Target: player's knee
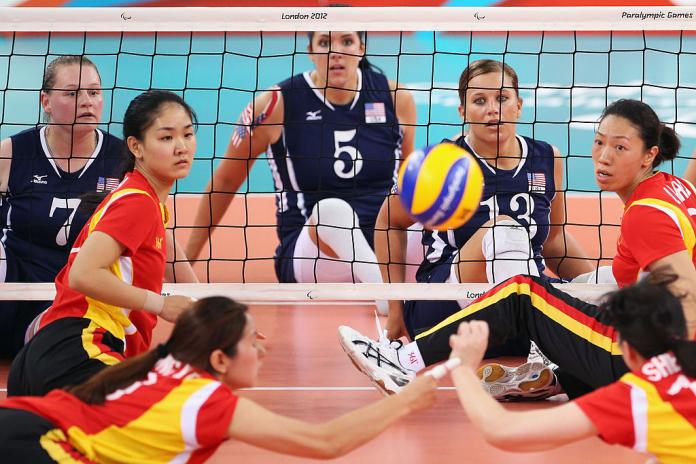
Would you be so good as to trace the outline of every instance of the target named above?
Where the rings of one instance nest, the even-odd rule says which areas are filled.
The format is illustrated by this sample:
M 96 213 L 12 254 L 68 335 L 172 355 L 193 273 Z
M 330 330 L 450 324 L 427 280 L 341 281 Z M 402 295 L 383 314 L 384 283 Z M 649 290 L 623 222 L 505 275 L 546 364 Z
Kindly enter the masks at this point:
M 351 206 L 344 200 L 337 198 L 326 198 L 317 202 L 313 208 L 309 221 L 310 225 L 325 226 L 348 229 L 359 227 L 359 220 L 357 215 Z
M 526 229 L 516 221 L 506 216 L 500 216 L 495 219 L 494 225 L 488 229 L 484 235 L 482 242 L 482 249 L 484 257 L 488 260 L 492 260 L 496 258 L 523 259 L 530 259 L 533 255 L 530 237 Z

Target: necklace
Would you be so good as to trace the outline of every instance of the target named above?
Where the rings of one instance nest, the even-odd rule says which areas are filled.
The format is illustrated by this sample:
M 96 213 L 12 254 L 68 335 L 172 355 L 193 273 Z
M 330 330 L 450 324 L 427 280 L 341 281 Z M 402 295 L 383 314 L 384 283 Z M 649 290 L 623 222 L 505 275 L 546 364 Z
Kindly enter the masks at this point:
M 66 158 L 62 158 L 56 157 L 51 147 L 49 135 L 50 125 L 46 127 L 45 134 L 46 146 L 50 157 L 54 162 L 54 163 L 58 164 L 58 160 L 67 159 L 67 169 L 60 169 L 66 172 L 71 173 L 70 168 L 70 163 L 73 157 L 73 152 Z M 98 145 L 98 135 L 97 130 L 94 130 L 94 147 L 90 151 L 90 157 Z M 87 159 L 87 157 L 78 157 L 79 162 Z M 84 165 L 77 170 L 75 172 L 79 171 Z

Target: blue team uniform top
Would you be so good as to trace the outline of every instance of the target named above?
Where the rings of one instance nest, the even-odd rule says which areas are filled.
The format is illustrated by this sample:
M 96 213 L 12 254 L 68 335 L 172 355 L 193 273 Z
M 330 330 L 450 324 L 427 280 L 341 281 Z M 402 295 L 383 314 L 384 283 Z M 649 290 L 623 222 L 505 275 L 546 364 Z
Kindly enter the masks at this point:
M 541 253 L 543 245 L 549 234 L 551 203 L 555 197 L 556 189 L 554 177 L 554 156 L 552 147 L 548 143 L 517 135 L 521 150 L 521 157 L 519 165 L 512 170 L 497 169 L 478 156 L 468 143 L 466 137 L 460 137 L 454 143 L 473 154 L 484 175 L 484 189 L 479 207 L 472 218 L 462 227 L 447 232 L 425 231 L 422 244 L 427 247 L 426 257 L 419 269 L 416 276 L 418 282 L 429 282 L 431 274 L 436 267 L 443 263 L 450 264 L 453 256 L 472 236 L 485 223 L 496 216 L 503 215 L 510 216 L 526 228 L 531 238 L 532 249 L 540 273 L 546 268 Z M 452 142 L 446 139 L 442 142 Z
M 51 282 L 66 263 L 72 244 L 88 218 L 77 211 L 81 195 L 88 192 L 105 192 L 118 186 L 118 177 L 124 158 L 124 145 L 120 139 L 98 130 L 96 147 L 90 158 L 82 169 L 73 173 L 64 172 L 56 165 L 49 152 L 46 142 L 44 126 L 23 131 L 11 137 L 12 143 L 12 158 L 7 193 L 0 203 L 0 222 L 3 228 L 1 239 L 8 257 L 8 270 L 7 281 L 36 282 Z
M 336 105 L 326 100 L 319 89 L 314 88 L 309 72 L 296 75 L 278 85 L 284 99 L 284 126 L 279 140 L 268 148 L 269 161 L 275 185 L 277 213 L 277 231 L 280 243 L 276 251 L 276 272 L 280 282 L 295 282 L 292 260 L 295 243 L 315 204 L 323 198 L 340 198 L 349 203 L 357 214 L 362 231 L 372 247 L 376 218 L 383 201 L 395 181 L 401 150 L 402 133 L 399 126 L 387 78 L 378 72 L 358 69 L 358 91 L 350 105 Z

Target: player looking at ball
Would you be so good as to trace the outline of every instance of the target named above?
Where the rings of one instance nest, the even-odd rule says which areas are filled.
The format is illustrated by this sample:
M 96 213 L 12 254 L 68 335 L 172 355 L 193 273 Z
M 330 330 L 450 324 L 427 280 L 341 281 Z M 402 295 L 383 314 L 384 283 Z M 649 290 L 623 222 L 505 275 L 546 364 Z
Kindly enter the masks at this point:
M 597 306 L 564 293 L 539 276 L 519 275 L 501 283 L 464 308 L 417 335 L 415 341 L 402 349 L 377 343 L 349 328 L 341 328 L 343 348 L 351 353 L 363 371 L 371 372 L 373 377 L 397 378 L 395 392 L 415 375 L 402 367 L 403 353 L 418 359 L 425 367 L 446 359 L 450 352 L 449 339 L 462 321 L 485 320 L 490 328 L 489 345 L 500 345 L 510 339 L 526 338 L 536 343 L 549 360 L 560 367 L 555 372 L 541 363 L 528 363 L 515 369 L 498 364 L 485 365 L 479 372 L 485 385 L 497 398 L 547 396 L 557 391 L 558 383 L 573 398 L 618 380 L 628 369 L 621 356 L 616 329 L 602 318 Z M 625 205 L 612 270 L 618 286 L 625 287 L 638 281 L 642 273 L 669 266 L 677 278 L 668 286 L 675 295 L 681 296 L 689 340 L 696 338 L 696 221 L 693 214 L 696 209 L 696 191 L 690 182 L 655 169 L 663 162 L 676 159 L 681 143 L 673 129 L 664 125 L 650 106 L 637 100 L 618 100 L 607 107 L 600 118 L 592 149 L 595 180 L 602 190 L 615 192 Z M 369 352 L 380 359 L 368 357 Z
M 523 102 L 519 95 L 517 74 L 510 66 L 498 61 L 485 59 L 473 62 L 462 72 L 459 83 L 460 113 L 469 132 L 452 142 L 472 154 L 484 175 L 484 190 L 480 205 L 469 221 L 453 230 L 433 230 L 423 234 L 423 244 L 428 251 L 415 277 L 421 283 L 464 282 L 499 282 L 517 274 L 542 275 L 547 264 L 559 277 L 570 278 L 593 270 L 584 252 L 571 235 L 564 230 L 566 208 L 563 187 L 564 161 L 557 148 L 545 142 L 516 134 L 516 123 L 521 114 Z M 377 218 L 375 248 L 378 260 L 380 267 L 384 282 L 403 282 L 406 242 L 406 229 L 415 222 L 400 202 L 398 195 L 393 194 L 386 199 Z M 394 300 L 389 302 L 388 338 L 413 337 L 421 330 L 430 327 L 462 308 L 461 302 L 400 301 Z
M 308 53 L 315 67 L 286 80 L 259 95 L 244 111 L 224 157 L 217 168 L 200 202 L 186 252 L 191 261 L 198 258 L 214 227 L 218 225 L 259 154 L 266 153 L 274 174 L 277 202 L 277 231 L 280 242 L 275 254 L 275 271 L 279 282 L 382 282 L 373 249 L 373 228 L 382 202 L 392 187 L 400 159 L 413 151 L 416 116 L 415 104 L 411 94 L 369 64 L 365 56 L 365 33 L 357 31 L 309 32 Z M 419 243 L 414 239 L 414 253 L 420 248 Z
M 86 382 L 66 390 L 54 390 L 44 397 L 15 397 L 0 403 L 0 446 L 5 464 L 24 463 L 38 464 L 59 462 L 160 463 L 200 463 L 206 461 L 223 441 L 231 439 L 283 454 L 326 459 L 343 455 L 372 439 L 392 424 L 409 414 L 432 405 L 435 399 L 437 374 L 425 375 L 400 394 L 373 403 L 322 424 L 311 424 L 274 413 L 245 397 L 239 397 L 234 390 L 255 386 L 265 349 L 261 346 L 254 321 L 244 306 L 224 297 L 210 297 L 198 301 L 178 318 L 167 342 L 148 352 L 103 370 Z

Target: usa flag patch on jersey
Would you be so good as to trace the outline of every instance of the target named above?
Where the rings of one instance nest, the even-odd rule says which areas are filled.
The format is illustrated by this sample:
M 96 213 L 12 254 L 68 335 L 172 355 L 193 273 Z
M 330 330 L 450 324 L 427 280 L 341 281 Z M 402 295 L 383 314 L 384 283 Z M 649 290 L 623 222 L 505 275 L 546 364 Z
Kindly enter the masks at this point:
M 109 192 L 115 190 L 118 186 L 120 182 L 118 178 L 105 177 L 98 177 L 96 189 L 97 192 L 105 192 L 105 191 Z
M 386 116 L 385 105 L 381 101 L 376 103 L 365 103 L 365 123 L 386 123 Z
M 546 192 L 546 179 L 544 173 L 527 173 L 529 192 Z

